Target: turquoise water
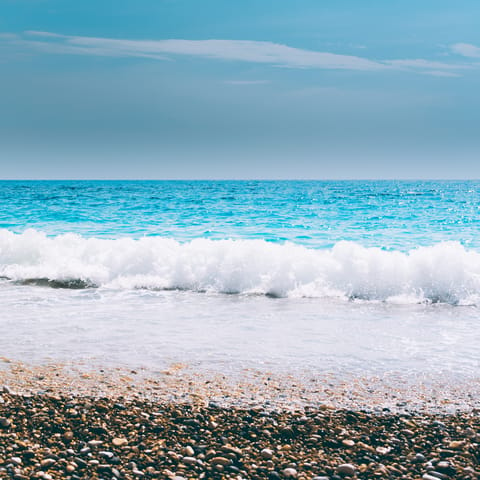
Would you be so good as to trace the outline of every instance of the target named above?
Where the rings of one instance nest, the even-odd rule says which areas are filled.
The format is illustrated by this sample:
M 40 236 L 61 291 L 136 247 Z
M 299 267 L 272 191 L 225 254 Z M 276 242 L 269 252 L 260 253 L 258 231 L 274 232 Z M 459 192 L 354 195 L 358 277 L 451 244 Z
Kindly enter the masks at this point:
M 459 305 L 476 305 L 480 303 L 479 201 L 480 184 L 476 182 L 431 182 L 227 181 L 199 181 L 73 182 L 0 182 L 0 276 L 11 282 L 52 287 L 169 290 L 291 297 L 356 299 L 399 303 L 438 302 Z
M 442 241 L 458 241 L 471 248 L 480 247 L 480 182 L 443 182 L 354 181 L 350 182 L 318 181 L 139 181 L 132 182 L 80 181 L 0 182 L 0 227 L 19 233 L 30 227 L 54 236 L 69 232 L 91 237 L 108 238 L 154 236 L 168 237 L 183 241 L 199 238 L 218 239 L 262 239 L 272 242 L 292 242 L 312 248 L 330 248 L 343 239 L 366 245 L 405 251 L 420 246 L 429 246 Z

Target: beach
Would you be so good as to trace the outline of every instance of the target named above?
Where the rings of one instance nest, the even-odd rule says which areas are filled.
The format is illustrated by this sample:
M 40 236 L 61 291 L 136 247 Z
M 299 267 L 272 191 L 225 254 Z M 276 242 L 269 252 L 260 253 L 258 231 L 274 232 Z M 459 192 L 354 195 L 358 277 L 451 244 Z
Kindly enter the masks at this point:
M 206 388 L 203 396 L 197 393 L 168 401 L 161 395 L 155 400 L 147 399 L 144 391 L 130 384 L 123 388 L 125 395 L 121 395 L 121 382 L 116 382 L 108 395 L 94 386 L 99 379 L 85 373 L 82 378 L 87 382 L 73 394 L 71 384 L 57 372 L 50 370 L 57 383 L 46 383 L 39 373 L 18 366 L 14 368 L 17 380 L 23 376 L 31 391 L 16 392 L 4 385 L 0 398 L 0 478 L 28 479 L 135 478 L 187 479 L 194 478 L 271 479 L 294 478 L 311 480 L 348 478 L 393 478 L 416 479 L 478 478 L 480 416 L 478 408 L 451 413 L 410 411 L 407 407 L 396 413 L 385 407 L 380 411 L 338 408 L 328 404 L 292 408 L 287 398 L 283 407 L 268 405 L 246 407 L 237 397 L 237 406 L 230 400 L 220 403 L 210 400 Z M 46 390 L 33 390 L 35 380 L 35 389 L 43 384 Z
M 307 388 L 300 378 L 268 376 L 259 372 L 245 372 L 242 379 L 191 373 L 185 365 L 173 364 L 157 378 L 150 378 L 140 371 L 117 369 L 91 370 L 65 365 L 30 366 L 3 358 L 0 381 L 3 385 L 0 397 L 0 478 L 26 479 L 135 478 L 186 479 L 194 478 L 271 479 L 295 478 L 308 480 L 350 478 L 393 478 L 416 479 L 479 478 L 480 411 L 479 395 L 458 385 L 452 390 L 410 390 L 397 383 L 393 391 L 381 378 L 359 379 L 348 385 L 320 379 L 317 389 Z

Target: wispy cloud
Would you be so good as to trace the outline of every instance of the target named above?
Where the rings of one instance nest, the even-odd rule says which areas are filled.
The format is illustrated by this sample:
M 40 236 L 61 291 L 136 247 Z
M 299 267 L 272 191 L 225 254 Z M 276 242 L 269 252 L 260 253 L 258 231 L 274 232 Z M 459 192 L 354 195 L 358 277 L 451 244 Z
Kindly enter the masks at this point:
M 460 74 L 449 71 L 433 70 L 428 70 L 421 73 L 432 76 L 443 77 L 449 77 L 453 78 L 462 76 Z
M 263 63 L 287 67 L 362 70 L 379 70 L 389 68 L 384 64 L 361 57 L 300 49 L 276 43 L 259 41 L 239 40 L 222 40 L 218 39 L 198 40 L 169 39 L 165 40 L 135 40 L 61 35 L 48 32 L 28 31 L 17 39 L 22 44 L 53 53 L 71 53 L 99 55 L 147 57 L 163 58 L 167 55 L 180 55 L 197 56 L 232 61 L 242 61 L 256 63 Z
M 224 82 L 224 83 L 232 85 L 263 85 L 271 83 L 270 81 L 266 80 L 229 80 Z
M 474 58 L 480 58 L 480 47 L 475 46 L 475 45 L 464 43 L 457 43 L 453 45 L 452 44 L 451 50 L 455 53 L 465 57 Z
M 363 57 L 302 49 L 271 42 L 243 40 L 223 40 L 219 39 L 201 40 L 168 39 L 164 40 L 135 40 L 63 35 L 50 32 L 28 31 L 20 35 L 2 34 L 0 41 L 35 50 L 49 53 L 89 55 L 119 57 L 140 57 L 165 60 L 175 55 L 193 56 L 230 61 L 239 61 L 266 64 L 282 67 L 355 70 L 360 71 L 376 71 L 401 70 L 440 76 L 459 76 L 455 72 L 469 66 L 456 63 L 448 63 L 419 59 L 375 60 Z M 470 46 L 470 53 L 477 47 Z M 461 51 L 461 46 L 467 44 L 456 44 Z M 240 80 L 236 84 L 242 84 Z
M 389 60 L 385 61 L 385 63 L 394 67 L 403 68 L 427 69 L 446 70 L 455 70 L 461 68 L 469 68 L 469 66 L 465 65 L 452 64 L 443 62 L 424 60 L 426 59 L 405 59 L 403 60 Z

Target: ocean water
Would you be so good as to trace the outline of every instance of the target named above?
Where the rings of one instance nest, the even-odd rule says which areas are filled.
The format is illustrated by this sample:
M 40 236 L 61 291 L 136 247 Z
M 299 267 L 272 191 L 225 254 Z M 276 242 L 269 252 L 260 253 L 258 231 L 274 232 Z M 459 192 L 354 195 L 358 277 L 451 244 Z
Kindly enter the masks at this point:
M 116 365 L 145 366 L 153 370 L 175 361 L 221 370 L 250 366 L 267 369 L 379 373 L 389 371 L 435 375 L 472 376 L 478 372 L 480 335 L 480 182 L 313 181 L 0 181 L 0 349 L 3 355 L 25 361 L 96 359 Z

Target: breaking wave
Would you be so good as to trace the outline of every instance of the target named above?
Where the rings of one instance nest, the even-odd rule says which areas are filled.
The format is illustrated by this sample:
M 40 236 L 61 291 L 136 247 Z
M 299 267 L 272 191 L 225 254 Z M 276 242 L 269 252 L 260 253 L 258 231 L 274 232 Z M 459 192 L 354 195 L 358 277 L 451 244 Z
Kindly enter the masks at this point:
M 353 242 L 341 241 L 330 249 L 311 249 L 292 243 L 276 244 L 260 240 L 211 240 L 200 238 L 184 243 L 171 239 L 158 237 L 108 239 L 86 238 L 73 234 L 50 237 L 39 231 L 28 230 L 19 235 L 7 230 L 0 230 L 0 276 L 7 281 L 60 288 L 78 288 L 101 287 L 120 289 L 177 289 L 200 292 L 267 295 L 277 297 L 303 297 L 352 299 L 400 303 L 439 302 L 473 305 L 480 304 L 480 253 L 455 242 L 446 242 L 427 247 L 419 247 L 408 252 L 390 251 L 377 248 L 367 248 Z

